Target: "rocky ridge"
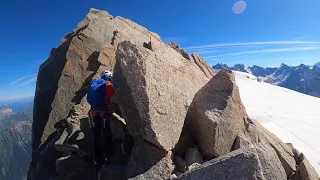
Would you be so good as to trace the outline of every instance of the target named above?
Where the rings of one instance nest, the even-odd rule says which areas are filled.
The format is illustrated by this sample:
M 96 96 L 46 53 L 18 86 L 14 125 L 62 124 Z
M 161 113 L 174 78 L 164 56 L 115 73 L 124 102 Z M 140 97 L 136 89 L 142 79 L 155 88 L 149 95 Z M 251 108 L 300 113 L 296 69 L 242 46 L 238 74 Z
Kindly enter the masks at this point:
M 89 13 L 73 32 L 65 36 L 60 46 L 52 50 L 48 60 L 40 66 L 35 99 L 33 130 L 33 156 L 28 175 L 28 180 L 71 179 L 95 179 L 98 175 L 92 163 L 92 135 L 89 129 L 87 113 L 89 108 L 82 88 L 87 86 L 91 79 L 97 77 L 104 69 L 113 69 L 114 73 L 113 83 L 118 92 L 112 100 L 112 110 L 118 114 L 113 114 L 111 121 L 112 134 L 116 135 L 118 140 L 114 142 L 116 153 L 100 171 L 100 179 L 244 179 L 311 179 L 318 176 L 305 158 L 292 147 L 284 143 L 253 120 L 248 117 L 241 102 L 238 89 L 232 71 L 222 70 L 216 76 L 204 59 L 197 55 L 189 55 L 174 42 L 166 46 L 158 35 L 125 18 L 115 17 L 104 11 L 91 9 Z M 128 137 L 133 137 L 133 148 L 127 153 L 116 148 L 126 145 Z M 51 83 L 47 85 L 48 77 Z M 125 123 L 128 128 L 123 128 Z

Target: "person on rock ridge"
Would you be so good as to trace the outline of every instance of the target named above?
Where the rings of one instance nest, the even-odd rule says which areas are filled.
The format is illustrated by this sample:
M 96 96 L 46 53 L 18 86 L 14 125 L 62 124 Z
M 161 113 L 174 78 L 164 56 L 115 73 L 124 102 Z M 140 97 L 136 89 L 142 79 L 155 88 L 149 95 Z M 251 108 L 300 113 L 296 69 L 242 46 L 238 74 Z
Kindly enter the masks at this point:
M 93 131 L 94 138 L 93 153 L 94 162 L 97 166 L 101 166 L 105 163 L 105 159 L 111 157 L 113 153 L 112 140 L 112 134 L 110 126 L 110 119 L 111 115 L 110 104 L 111 104 L 110 99 L 115 93 L 116 91 L 112 83 L 112 70 L 105 70 L 101 75 L 101 79 L 93 79 L 90 84 L 87 95 L 87 102 L 91 105 L 91 109 L 88 114 L 91 121 L 90 124 Z

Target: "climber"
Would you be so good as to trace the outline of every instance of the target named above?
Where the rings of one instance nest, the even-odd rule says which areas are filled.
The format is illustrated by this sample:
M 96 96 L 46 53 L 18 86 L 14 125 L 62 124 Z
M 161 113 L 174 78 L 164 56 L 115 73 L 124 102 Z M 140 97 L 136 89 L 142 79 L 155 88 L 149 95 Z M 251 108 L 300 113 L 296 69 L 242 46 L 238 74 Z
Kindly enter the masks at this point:
M 112 84 L 112 71 L 106 70 L 101 75 L 101 79 L 94 79 L 91 81 L 87 96 L 87 102 L 91 105 L 91 109 L 89 112 L 89 116 L 92 121 L 92 128 L 94 136 L 94 153 L 93 157 L 96 165 L 100 166 L 105 163 L 105 158 L 112 156 L 112 135 L 110 127 L 110 116 L 111 118 L 110 103 L 111 105 L 110 99 L 115 93 L 115 89 Z

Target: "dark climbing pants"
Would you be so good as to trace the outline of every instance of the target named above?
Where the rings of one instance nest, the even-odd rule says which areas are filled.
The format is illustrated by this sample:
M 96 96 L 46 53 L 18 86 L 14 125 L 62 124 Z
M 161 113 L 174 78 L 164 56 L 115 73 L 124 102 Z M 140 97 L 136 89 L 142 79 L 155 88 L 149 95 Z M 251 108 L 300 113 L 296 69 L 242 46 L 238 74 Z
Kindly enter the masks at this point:
M 94 158 L 97 163 L 101 165 L 105 162 L 105 158 L 110 158 L 113 154 L 112 139 L 112 135 L 110 125 L 110 118 L 111 114 L 107 114 L 106 118 L 104 119 L 98 112 L 94 118 L 94 127 L 93 132 L 94 130 Z

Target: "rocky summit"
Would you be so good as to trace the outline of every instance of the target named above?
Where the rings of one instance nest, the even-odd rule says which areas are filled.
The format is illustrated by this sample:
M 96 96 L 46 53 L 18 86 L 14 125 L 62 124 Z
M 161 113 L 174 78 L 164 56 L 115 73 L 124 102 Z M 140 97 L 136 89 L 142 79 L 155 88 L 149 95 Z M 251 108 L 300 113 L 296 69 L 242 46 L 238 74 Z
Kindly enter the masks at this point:
M 104 11 L 91 9 L 85 19 L 79 23 L 78 27 L 64 37 L 59 47 L 52 49 L 48 60 L 40 66 L 37 83 L 32 134 L 33 155 L 28 174 L 28 180 L 93 180 L 97 179 L 106 180 L 130 179 L 134 180 L 153 179 L 161 180 L 172 179 L 259 179 L 263 180 L 280 179 L 312 180 L 319 177 L 306 158 L 291 146 L 284 143 L 256 122 L 248 117 L 239 95 L 239 91 L 234 79 L 234 74 L 228 70 L 222 70 L 217 75 L 204 59 L 195 53 L 190 55 L 175 43 L 166 44 L 162 42 L 160 36 L 129 20 L 121 17 L 115 17 Z M 88 112 L 89 106 L 86 100 L 86 93 L 82 91 L 93 78 L 99 78 L 100 73 L 108 68 L 114 70 L 113 83 L 117 93 L 111 100 L 113 113 L 110 122 L 113 139 L 114 156 L 107 159 L 107 163 L 101 167 L 94 166 L 92 158 L 93 152 L 93 139 L 92 132 L 89 128 Z

